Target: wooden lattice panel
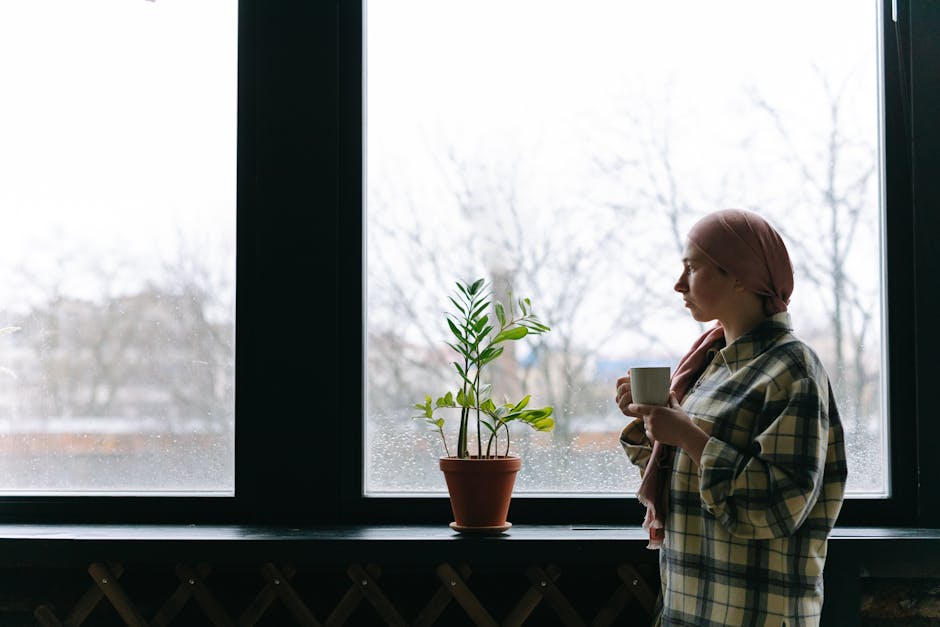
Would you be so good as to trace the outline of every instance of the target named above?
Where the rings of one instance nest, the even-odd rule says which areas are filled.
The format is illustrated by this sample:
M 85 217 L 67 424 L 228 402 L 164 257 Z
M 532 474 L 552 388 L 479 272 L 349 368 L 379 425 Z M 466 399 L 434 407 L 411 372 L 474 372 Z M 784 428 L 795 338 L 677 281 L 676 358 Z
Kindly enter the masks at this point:
M 39 605 L 33 615 L 42 627 L 90 627 L 106 615 L 116 623 L 139 627 L 190 626 L 195 614 L 207 625 L 241 627 L 290 624 L 319 627 L 374 624 L 396 627 L 464 624 L 485 627 L 513 627 L 550 624 L 570 626 L 648 625 L 656 598 L 655 574 L 642 566 L 597 567 L 589 575 L 608 590 L 603 600 L 583 600 L 585 571 L 572 567 L 573 576 L 566 581 L 566 567 L 552 564 L 515 565 L 500 570 L 501 581 L 510 583 L 492 590 L 493 572 L 476 576 L 471 565 L 442 563 L 413 573 L 410 578 L 397 573 L 383 579 L 383 569 L 374 564 L 350 564 L 331 573 L 330 586 L 298 585 L 299 570 L 290 564 L 264 563 L 251 569 L 252 595 L 227 589 L 224 568 L 203 564 L 177 564 L 160 584 L 131 588 L 133 575 L 125 565 L 95 561 L 86 570 L 92 581 L 61 619 L 51 604 Z M 339 586 L 346 590 L 340 594 L 332 592 Z

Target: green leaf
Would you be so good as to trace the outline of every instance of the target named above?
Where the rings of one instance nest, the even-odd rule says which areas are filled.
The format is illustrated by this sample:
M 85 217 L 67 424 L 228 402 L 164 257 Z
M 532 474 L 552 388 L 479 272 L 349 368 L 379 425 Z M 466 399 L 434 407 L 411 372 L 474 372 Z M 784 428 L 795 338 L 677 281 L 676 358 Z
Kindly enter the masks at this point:
M 466 315 L 466 312 L 464 308 L 452 297 L 448 297 L 449 299 L 460 313 Z
M 555 420 L 550 417 L 553 412 L 553 408 L 549 406 L 540 409 L 524 411 L 519 417 L 519 419 L 538 431 L 548 432 L 554 430 Z
M 474 383 L 465 373 L 461 373 L 461 377 L 464 382 L 470 387 L 471 387 L 475 384 Z
M 531 319 L 527 322 L 527 326 L 534 332 L 539 333 L 543 333 L 551 330 L 550 328 L 539 322 L 535 320 Z
M 459 290 L 462 293 L 469 298 L 470 296 L 464 286 L 460 281 L 456 281 L 456 286 Z
M 500 302 L 495 302 L 495 311 L 501 327 L 504 327 L 506 323 L 504 307 Z
M 478 291 L 484 282 L 484 278 L 479 278 L 470 286 L 469 291 L 469 295 L 475 295 Z
M 546 417 L 530 423 L 537 431 L 544 432 L 549 432 L 553 431 L 555 424 L 554 419 Z
M 453 320 L 448 317 L 447 319 L 447 323 L 449 327 L 452 332 L 458 339 L 462 343 L 467 343 L 468 341 L 466 337 L 454 322 Z
M 488 309 L 490 305 L 490 301 L 486 299 L 483 299 L 482 302 L 475 304 L 469 316 L 471 318 L 475 319 L 483 312 Z
M 445 396 L 438 398 L 435 403 L 435 406 L 439 408 L 442 407 L 455 407 L 452 395 L 449 391 Z
M 425 416 L 428 420 L 429 419 L 433 418 L 433 410 L 429 402 L 427 406 L 425 408 Z M 428 400 L 430 401 L 430 397 Z
M 515 405 L 512 409 L 513 413 L 519 411 L 525 408 L 530 401 L 531 395 L 527 395 Z
M 506 340 L 518 340 L 526 336 L 529 330 L 526 327 L 519 326 L 511 328 L 502 331 L 496 335 L 492 342 L 493 345 Z
M 445 342 L 445 344 L 454 350 L 454 351 L 468 359 L 470 358 L 468 351 L 464 347 L 453 344 L 449 342 Z
M 520 308 L 524 316 L 528 315 L 526 307 L 526 304 L 528 299 L 519 299 L 518 302 Z
M 504 351 L 503 347 L 489 347 L 481 354 L 479 359 L 480 367 L 484 366 L 498 358 Z
M 457 395 L 457 406 L 468 408 L 472 408 L 476 406 L 476 401 L 473 389 L 471 388 L 465 393 L 461 389 Z
M 488 321 L 488 316 L 484 316 L 479 319 L 473 324 L 473 328 L 474 332 L 478 335 L 485 335 L 485 333 L 481 333 L 481 331 L 486 325 Z

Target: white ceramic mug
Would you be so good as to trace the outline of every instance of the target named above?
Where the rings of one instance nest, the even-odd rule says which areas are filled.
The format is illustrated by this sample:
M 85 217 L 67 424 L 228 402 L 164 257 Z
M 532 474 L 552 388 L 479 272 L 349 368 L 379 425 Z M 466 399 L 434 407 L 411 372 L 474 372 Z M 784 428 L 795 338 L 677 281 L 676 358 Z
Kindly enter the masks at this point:
M 670 381 L 670 367 L 633 367 L 629 370 L 633 403 L 652 405 L 664 405 L 668 404 Z

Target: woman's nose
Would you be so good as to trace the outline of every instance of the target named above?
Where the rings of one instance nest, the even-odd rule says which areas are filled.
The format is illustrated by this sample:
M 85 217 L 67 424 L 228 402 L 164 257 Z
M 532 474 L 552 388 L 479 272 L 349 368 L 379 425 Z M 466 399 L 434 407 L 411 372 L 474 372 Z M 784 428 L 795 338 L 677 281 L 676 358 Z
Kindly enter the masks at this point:
M 688 291 L 688 287 L 685 281 L 684 273 L 677 281 L 674 286 L 674 290 L 680 293 L 684 293 Z

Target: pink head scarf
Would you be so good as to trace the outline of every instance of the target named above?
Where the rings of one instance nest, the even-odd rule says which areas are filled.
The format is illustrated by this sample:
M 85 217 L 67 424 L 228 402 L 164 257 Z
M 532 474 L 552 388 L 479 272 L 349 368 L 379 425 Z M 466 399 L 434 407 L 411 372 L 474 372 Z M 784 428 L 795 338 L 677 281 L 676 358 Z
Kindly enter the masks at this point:
M 727 209 L 708 214 L 692 226 L 687 239 L 699 249 L 710 261 L 742 283 L 745 288 L 764 297 L 764 308 L 767 315 L 786 311 L 793 288 L 793 269 L 785 244 L 776 230 L 765 220 L 755 213 L 736 209 Z M 660 548 L 664 537 L 666 516 L 668 512 L 670 475 L 674 449 L 656 441 L 637 494 L 639 501 L 647 507 L 643 525 L 650 533 L 650 549 Z M 704 366 L 708 350 L 724 337 L 724 329 L 719 323 L 699 337 L 677 366 L 672 377 L 671 388 L 680 403 Z
M 694 225 L 689 232 L 688 239 L 714 264 L 742 282 L 746 289 L 765 297 L 765 312 L 769 315 L 785 311 L 793 290 L 793 270 L 785 244 L 776 230 L 766 221 L 756 213 L 735 209 L 727 209 L 708 214 Z

